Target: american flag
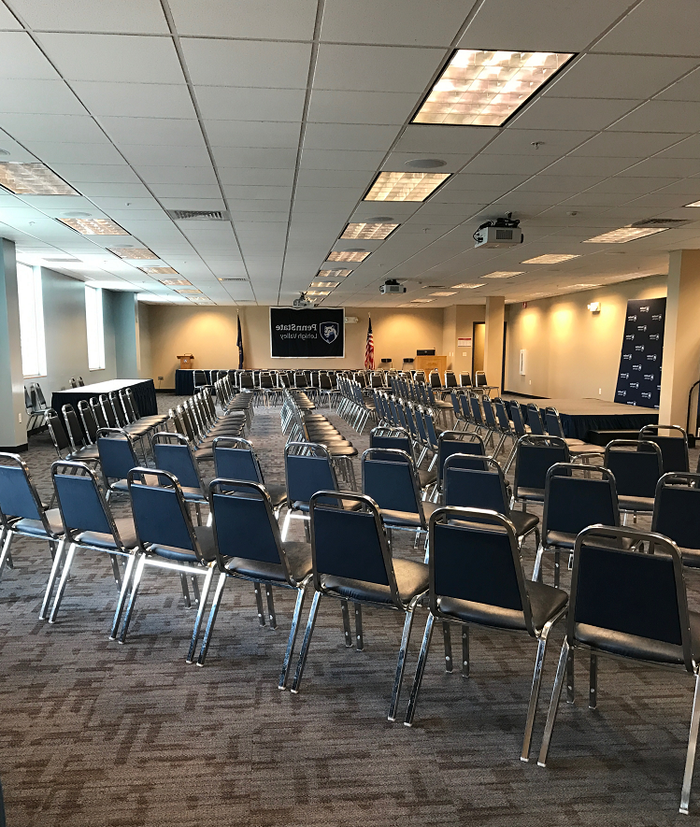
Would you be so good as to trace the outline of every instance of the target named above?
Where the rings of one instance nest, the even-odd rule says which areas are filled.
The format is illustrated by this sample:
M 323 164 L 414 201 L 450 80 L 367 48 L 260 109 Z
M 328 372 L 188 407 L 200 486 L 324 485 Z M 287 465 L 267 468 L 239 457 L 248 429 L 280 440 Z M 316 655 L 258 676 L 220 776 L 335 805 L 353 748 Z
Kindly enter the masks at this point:
M 368 327 L 365 352 L 364 368 L 367 370 L 374 370 L 374 345 L 371 321 L 371 318 L 368 318 Z

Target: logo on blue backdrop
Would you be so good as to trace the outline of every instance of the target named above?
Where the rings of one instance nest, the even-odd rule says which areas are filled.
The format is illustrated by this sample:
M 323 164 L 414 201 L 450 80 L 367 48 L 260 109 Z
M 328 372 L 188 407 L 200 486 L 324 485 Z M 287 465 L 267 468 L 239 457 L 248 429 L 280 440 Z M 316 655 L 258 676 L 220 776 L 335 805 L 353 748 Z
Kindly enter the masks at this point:
M 339 336 L 339 324 L 335 322 L 324 322 L 319 325 L 321 338 L 329 345 L 333 343 Z

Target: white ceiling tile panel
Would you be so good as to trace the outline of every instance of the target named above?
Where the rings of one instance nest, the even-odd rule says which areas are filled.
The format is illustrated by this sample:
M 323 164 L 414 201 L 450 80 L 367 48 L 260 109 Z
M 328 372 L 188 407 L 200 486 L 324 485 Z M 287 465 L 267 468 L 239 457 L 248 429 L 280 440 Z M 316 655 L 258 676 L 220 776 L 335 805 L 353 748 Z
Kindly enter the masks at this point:
M 56 142 L 97 143 L 104 141 L 104 134 L 90 116 L 83 116 L 52 114 L 16 114 L 10 113 L 0 115 L 0 123 L 3 129 L 18 141 L 27 144 L 33 141 L 45 141 L 48 135 Z
M 341 170 L 317 170 L 301 169 L 298 174 L 297 183 L 301 186 L 334 187 L 355 187 L 363 190 L 369 186 L 374 175 L 367 171 Z
M 350 91 L 329 91 L 314 89 L 311 96 L 308 118 L 308 122 L 356 124 L 403 124 L 417 104 L 416 95 L 412 93 L 362 92 Z
M 426 157 L 440 157 L 440 153 L 452 153 L 462 155 L 472 155 L 481 150 L 488 142 L 499 134 L 500 129 L 488 127 L 458 126 L 447 126 L 423 124 L 413 124 L 408 126 L 394 148 L 395 152 L 418 153 L 422 154 L 431 153 Z
M 524 50 L 533 51 L 580 51 L 585 47 L 630 6 L 629 0 L 588 0 L 584 3 L 574 0 L 519 0 L 516 13 L 510 0 L 487 0 L 476 15 L 459 44 L 460 48 Z
M 126 35 L 97 35 L 60 33 L 54 34 L 38 34 L 38 39 L 63 76 L 69 80 L 132 82 L 139 83 L 146 79 L 152 83 L 176 84 L 185 82 L 172 40 L 168 38 Z
M 268 169 L 237 167 L 227 167 L 225 163 L 226 158 L 221 155 L 227 151 L 214 149 L 214 155 L 218 170 L 225 189 L 227 185 L 245 185 L 292 186 L 294 178 L 294 169 Z
M 146 184 L 184 184 L 207 185 L 216 185 L 216 180 L 213 168 L 209 167 L 185 166 L 139 166 L 134 167 L 136 172 Z
M 511 154 L 518 155 L 533 153 L 539 156 L 559 157 L 571 151 L 592 137 L 595 133 L 591 131 L 579 131 L 569 130 L 519 129 L 514 126 L 501 131 L 500 135 L 484 150 L 489 153 Z
M 224 155 L 223 160 L 226 166 L 222 165 L 222 180 L 224 179 L 223 170 L 228 167 L 236 167 L 270 169 L 287 169 L 294 166 L 296 158 L 296 149 L 288 148 L 259 148 L 229 147 L 224 154 L 219 152 L 217 156 Z
M 700 28 L 700 5 L 694 0 L 676 0 L 672 3 L 667 3 L 662 0 L 645 0 L 635 8 L 605 36 L 596 44 L 595 51 L 661 55 L 693 55 L 700 56 L 700 41 L 697 37 L 697 33 Z
M 312 123 L 307 125 L 304 140 L 304 147 L 311 149 L 323 149 L 329 146 L 341 150 L 387 150 L 397 136 L 398 130 L 396 126 L 377 125 L 327 124 Z
M 465 174 L 509 174 L 530 175 L 540 171 L 551 163 L 552 159 L 545 156 L 540 156 L 534 153 L 527 155 L 500 155 L 481 153 L 464 168 Z
M 594 176 L 600 179 L 618 173 L 633 164 L 637 160 L 633 157 L 595 157 L 581 156 L 576 153 L 572 153 L 557 161 L 543 171 L 537 179 L 544 179 L 553 176 Z
M 76 188 L 81 192 L 88 197 L 105 197 L 130 199 L 133 198 L 146 198 L 152 195 L 145 186 L 139 183 L 133 184 L 122 184 L 111 182 L 98 182 L 86 183 L 88 182 L 79 184 Z
M 314 80 L 314 88 L 329 90 L 403 92 L 421 93 L 444 58 L 444 50 L 411 48 L 339 45 L 322 43 L 319 48 L 318 60 Z
M 555 129 L 565 127 L 574 130 L 602 130 L 629 112 L 638 105 L 639 101 L 631 100 L 580 98 L 570 99 L 541 97 L 526 107 L 522 114 L 515 117 L 513 124 L 518 128 L 534 128 Z
M 338 151 L 334 149 L 320 150 L 304 149 L 301 158 L 300 167 L 310 169 L 368 170 L 375 171 L 385 155 L 384 151 Z
M 196 85 L 231 86 L 298 89 L 306 88 L 312 46 L 307 43 L 273 42 L 261 41 L 194 39 L 187 38 L 181 41 L 186 63 L 192 82 Z
M 391 152 L 381 166 L 382 170 L 393 171 L 423 171 L 423 169 L 409 166 L 406 165 L 412 161 L 421 160 L 419 153 L 399 152 Z M 458 155 L 441 152 L 434 154 L 438 160 L 443 161 L 444 165 L 438 168 L 426 170 L 431 172 L 446 173 L 458 172 L 466 163 L 472 159 L 473 155 Z
M 694 102 L 700 102 L 700 69 L 697 69 L 690 74 L 673 85 L 665 91 L 657 96 L 657 99 L 664 100 L 676 100 Z
M 645 133 L 635 132 L 606 131 L 596 135 L 575 151 L 575 155 L 594 157 L 618 157 L 628 159 L 643 158 L 665 149 L 678 142 L 687 136 L 650 131 Z
M 20 78 L 58 80 L 59 76 L 50 63 L 33 42 L 29 35 L 23 32 L 0 32 L 0 77 L 12 79 Z
M 640 162 L 620 173 L 620 177 L 634 177 L 655 178 L 659 177 L 680 178 L 687 178 L 696 175 L 700 175 L 700 159 L 679 159 L 654 157 Z
M 606 176 L 602 175 L 596 176 L 539 175 L 525 182 L 514 191 L 517 193 L 568 193 L 585 190 L 601 181 Z
M 185 84 L 140 83 L 121 83 L 102 81 L 74 81 L 71 85 L 82 102 L 90 113 L 97 116 L 112 116 L 168 118 L 195 118 L 195 112 L 188 89 Z
M 151 167 L 156 166 L 181 165 L 186 166 L 211 167 L 211 160 L 203 142 L 199 145 L 193 146 L 133 145 L 119 144 L 119 149 L 130 164 L 136 167 L 145 166 Z
M 223 201 L 219 199 L 174 198 L 166 197 L 161 197 L 158 202 L 154 201 L 154 203 L 162 205 L 163 209 L 175 209 L 194 210 L 217 211 L 224 210 L 225 206 Z
M 206 120 L 206 130 L 210 145 L 214 147 L 235 148 L 280 148 L 297 150 L 301 128 L 301 122 L 241 121 Z
M 278 200 L 283 202 L 291 200 L 292 190 L 291 186 L 272 186 L 226 185 L 224 189 L 227 197 L 233 202 L 243 202 L 251 200 L 256 201 L 263 200 L 267 201 L 272 200 Z
M 100 117 L 99 121 L 109 136 L 119 145 L 145 145 L 150 147 L 187 146 L 204 146 L 200 125 L 195 119 L 113 117 L 109 117 Z
M 32 141 L 31 145 L 34 155 L 49 166 L 56 163 L 79 164 L 83 163 L 90 164 L 123 164 L 124 160 L 116 148 L 105 137 L 103 143 L 57 143 L 46 141 Z
M 695 135 L 684 139 L 659 153 L 658 158 L 700 158 L 700 135 Z
M 95 164 L 61 164 L 53 164 L 53 170 L 70 183 L 97 182 L 132 183 L 138 183 L 138 178 L 132 169 L 126 164 L 103 165 Z
M 218 185 L 178 184 L 158 183 L 150 185 L 150 189 L 156 197 L 168 197 L 175 198 L 181 196 L 185 198 L 191 197 L 211 199 L 220 197 L 220 191 Z
M 177 29 L 181 35 L 299 40 L 311 40 L 314 30 L 317 5 L 316 0 L 295 0 L 293 4 L 286 0 L 205 0 L 169 0 Z
M 118 4 L 108 0 L 73 0 L 69 3 L 58 4 L 50 0 L 11 0 L 11 6 L 29 27 L 37 30 L 85 32 L 111 32 L 163 34 L 168 32 L 167 24 L 158 0 L 120 0 Z
M 6 79 L 0 85 L 0 111 L 10 113 L 29 113 L 50 114 L 83 115 L 87 114 L 84 108 L 65 82 L 58 80 L 24 79 Z
M 653 100 L 645 103 L 636 110 L 622 119 L 611 128 L 615 130 L 641 132 L 651 131 L 673 133 L 690 133 L 700 131 L 700 107 L 694 106 L 682 101 L 671 101 Z
M 237 87 L 197 85 L 195 89 L 196 98 L 204 119 L 208 121 L 248 121 L 301 122 L 306 91 L 302 89 L 261 89 L 241 86 Z

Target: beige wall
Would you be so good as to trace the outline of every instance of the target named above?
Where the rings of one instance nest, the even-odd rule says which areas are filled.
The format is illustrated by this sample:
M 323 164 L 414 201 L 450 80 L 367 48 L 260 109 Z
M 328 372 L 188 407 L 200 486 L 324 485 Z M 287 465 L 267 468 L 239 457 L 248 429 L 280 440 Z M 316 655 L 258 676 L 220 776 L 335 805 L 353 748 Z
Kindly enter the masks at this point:
M 342 359 L 308 360 L 272 359 L 270 355 L 269 307 L 239 307 L 244 344 L 246 368 L 288 368 L 307 367 L 311 364 L 331 368 L 357 368 L 363 366 L 367 329 L 368 312 L 371 316 L 375 348 L 375 365 L 382 358 L 392 358 L 394 367 L 401 368 L 404 357 L 415 356 L 417 349 L 435 348 L 437 353 L 443 353 L 443 309 L 414 309 L 345 308 L 345 316 L 359 318 L 356 324 L 345 324 L 346 356 Z M 178 364 L 177 355 L 190 352 L 195 356 L 195 368 L 232 368 L 238 366 L 236 308 L 223 307 L 205 308 L 152 305 L 140 314 L 141 363 L 143 375 L 150 376 L 165 389 L 174 387 L 174 372 Z M 158 376 L 164 376 L 160 384 Z
M 618 374 L 627 300 L 661 297 L 666 295 L 666 277 L 658 276 L 635 280 L 560 297 L 529 302 L 526 308 L 515 304 L 507 306 L 506 315 L 508 330 L 505 390 L 550 398 L 575 397 L 596 397 L 606 401 L 613 401 Z M 526 376 L 519 376 L 519 355 L 521 348 L 526 350 Z M 593 301 L 601 302 L 601 313 L 595 315 L 587 310 L 587 304 Z

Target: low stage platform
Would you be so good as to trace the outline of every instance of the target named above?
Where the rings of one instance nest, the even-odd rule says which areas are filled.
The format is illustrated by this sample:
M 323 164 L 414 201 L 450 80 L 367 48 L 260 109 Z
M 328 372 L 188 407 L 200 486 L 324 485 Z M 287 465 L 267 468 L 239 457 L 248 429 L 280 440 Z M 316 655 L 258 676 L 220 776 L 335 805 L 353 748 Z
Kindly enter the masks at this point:
M 654 409 L 603 401 L 595 398 L 554 398 L 550 399 L 544 398 L 534 399 L 505 393 L 502 398 L 507 401 L 514 400 L 523 405 L 534 403 L 539 406 L 543 414 L 546 407 L 553 407 L 558 410 L 564 431 L 565 437 L 587 440 L 587 434 L 591 431 L 637 431 L 646 425 L 658 424 L 658 410 Z

